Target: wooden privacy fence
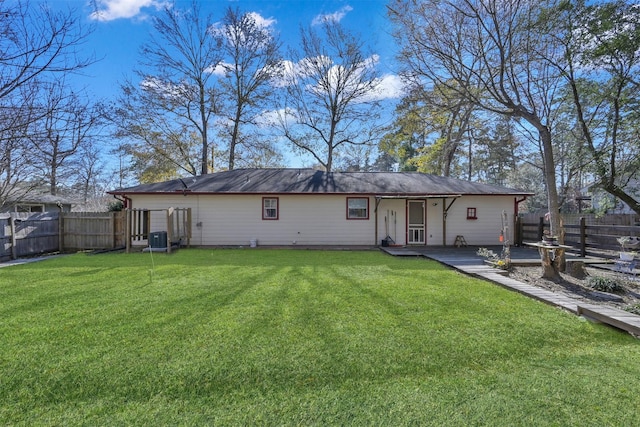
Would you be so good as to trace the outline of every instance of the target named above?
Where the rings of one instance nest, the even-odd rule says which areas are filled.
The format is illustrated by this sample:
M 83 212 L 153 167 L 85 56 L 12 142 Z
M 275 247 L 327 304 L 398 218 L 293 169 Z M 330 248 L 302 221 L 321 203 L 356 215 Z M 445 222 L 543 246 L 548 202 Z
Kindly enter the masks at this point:
M 97 249 L 113 249 L 125 246 L 124 219 L 124 212 L 93 213 L 73 212 L 48 212 L 46 213 L 14 213 L 0 214 L 0 259 L 16 258 L 45 253 Z
M 124 220 L 124 212 L 71 212 L 62 214 L 60 227 L 61 245 L 63 251 L 95 249 L 113 249 L 125 246 Z
M 575 216 L 564 217 L 565 244 L 575 247 L 581 256 L 592 255 L 601 255 L 601 251 L 617 251 L 622 248 L 616 239 L 623 236 L 633 236 L 640 237 L 640 225 L 638 225 L 637 217 L 633 215 L 615 215 L 603 220 L 612 222 L 608 224 L 599 218 L 586 216 L 579 217 Z M 515 243 L 521 246 L 523 242 L 541 241 L 545 230 L 549 230 L 549 223 L 542 217 L 537 218 L 537 221 L 533 222 L 530 217 L 517 217 L 516 222 L 516 234 Z
M 55 212 L 34 214 L 28 213 L 20 213 L 0 214 L 0 259 L 5 259 L 9 258 L 14 259 L 20 257 L 49 252 L 60 251 L 59 213 Z

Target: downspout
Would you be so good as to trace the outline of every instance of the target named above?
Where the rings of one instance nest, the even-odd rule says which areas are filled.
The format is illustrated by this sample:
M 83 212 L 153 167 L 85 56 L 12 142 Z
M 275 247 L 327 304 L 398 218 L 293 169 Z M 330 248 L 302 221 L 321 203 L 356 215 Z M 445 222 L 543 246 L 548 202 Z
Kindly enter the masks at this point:
M 517 216 L 519 211 L 519 204 L 522 202 L 526 201 L 527 197 L 528 196 L 524 196 L 521 200 L 514 199 L 514 215 Z

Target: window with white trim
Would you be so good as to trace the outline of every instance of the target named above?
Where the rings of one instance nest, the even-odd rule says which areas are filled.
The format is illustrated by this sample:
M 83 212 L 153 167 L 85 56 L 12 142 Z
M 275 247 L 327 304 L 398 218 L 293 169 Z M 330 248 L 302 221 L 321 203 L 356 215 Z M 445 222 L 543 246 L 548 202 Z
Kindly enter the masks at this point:
M 278 220 L 279 216 L 279 202 L 278 198 L 271 198 L 263 197 L 262 202 L 263 206 L 263 210 L 262 219 L 265 220 Z
M 369 219 L 369 198 L 348 197 L 347 200 L 347 219 Z

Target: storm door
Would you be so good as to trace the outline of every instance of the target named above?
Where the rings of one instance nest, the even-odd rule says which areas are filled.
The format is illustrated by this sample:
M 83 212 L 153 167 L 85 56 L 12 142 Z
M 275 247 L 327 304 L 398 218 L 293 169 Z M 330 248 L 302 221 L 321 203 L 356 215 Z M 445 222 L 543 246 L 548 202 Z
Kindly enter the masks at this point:
M 425 244 L 425 202 L 422 200 L 407 200 L 408 224 L 408 236 L 407 240 L 408 244 Z

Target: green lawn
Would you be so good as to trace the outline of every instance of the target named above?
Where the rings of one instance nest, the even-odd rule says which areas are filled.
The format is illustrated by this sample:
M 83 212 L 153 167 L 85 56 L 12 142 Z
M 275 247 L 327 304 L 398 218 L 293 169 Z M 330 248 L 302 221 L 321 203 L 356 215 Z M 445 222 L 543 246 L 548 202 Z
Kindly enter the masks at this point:
M 358 252 L 294 250 L 193 250 L 170 254 L 136 254 L 72 255 L 42 262 L 0 269 L 0 425 L 462 425 L 639 425 L 640 421 L 640 341 L 606 326 L 594 324 L 486 282 L 468 278 L 424 259 L 398 259 L 373 251 Z

